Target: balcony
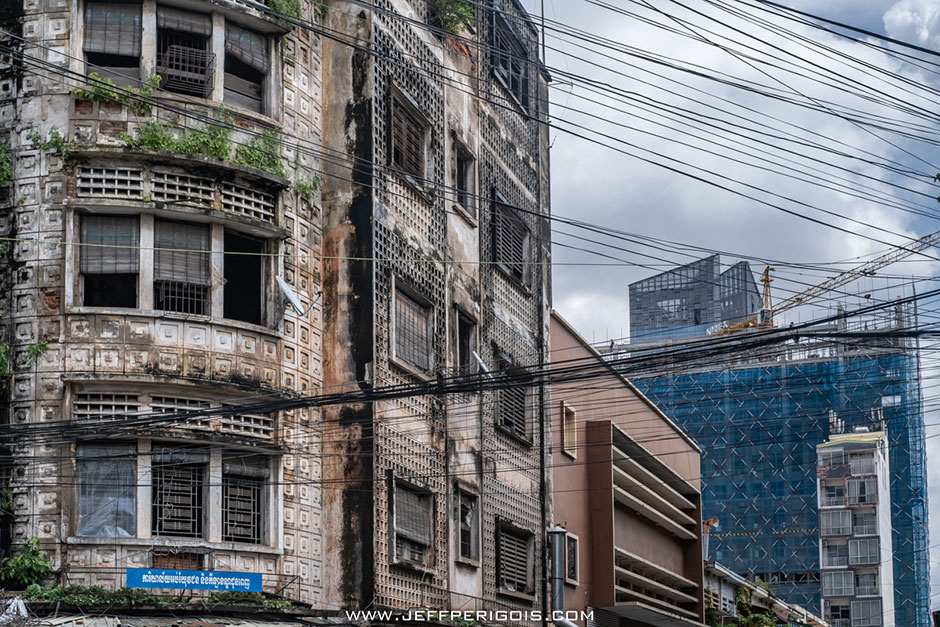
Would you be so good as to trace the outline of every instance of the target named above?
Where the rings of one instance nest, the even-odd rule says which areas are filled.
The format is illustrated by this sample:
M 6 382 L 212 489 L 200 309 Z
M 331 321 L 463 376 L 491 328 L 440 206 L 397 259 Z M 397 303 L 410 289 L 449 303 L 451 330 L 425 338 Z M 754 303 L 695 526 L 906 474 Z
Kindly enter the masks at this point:
M 826 619 L 831 627 L 850 627 L 850 619 L 840 618 L 836 619 L 830 618 Z
M 874 535 L 878 533 L 877 528 L 877 523 L 875 522 L 861 524 L 857 522 L 854 526 L 853 533 L 856 535 Z
M 850 458 L 850 469 L 852 475 L 856 475 L 875 474 L 875 464 L 873 458 Z
M 832 567 L 844 567 L 848 566 L 849 560 L 848 555 L 823 555 L 822 562 L 823 567 L 827 568 Z
M 844 496 L 823 496 L 821 504 L 824 507 L 842 507 L 846 505 L 846 501 Z
M 879 596 L 879 590 L 877 585 L 856 585 L 856 596 Z

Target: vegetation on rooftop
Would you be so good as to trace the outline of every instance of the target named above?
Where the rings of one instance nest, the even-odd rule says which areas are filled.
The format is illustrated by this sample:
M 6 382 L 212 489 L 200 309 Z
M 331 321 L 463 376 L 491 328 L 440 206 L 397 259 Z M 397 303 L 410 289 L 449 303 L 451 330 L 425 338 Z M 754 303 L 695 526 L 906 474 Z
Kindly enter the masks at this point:
M 447 32 L 456 35 L 463 31 L 466 24 L 472 21 L 474 17 L 474 11 L 470 0 L 429 0 L 433 26 L 437 26 Z
M 66 586 L 44 586 L 33 584 L 27 587 L 21 598 L 28 602 L 58 602 L 81 607 L 108 605 L 131 607 L 140 606 L 152 606 L 165 604 L 220 605 L 251 607 L 270 609 L 285 609 L 293 606 L 289 600 L 270 598 L 261 593 L 235 592 L 211 592 L 208 597 L 171 596 L 155 594 L 143 589 L 131 588 L 122 588 L 115 590 L 109 590 L 101 586 L 70 585 Z
M 88 81 L 86 87 L 73 89 L 72 93 L 77 99 L 93 101 L 118 103 L 129 107 L 139 115 L 147 115 L 152 111 L 151 96 L 159 87 L 161 80 L 159 75 L 152 76 L 143 82 L 139 88 L 117 86 L 111 78 L 100 77 L 97 73 L 93 72 L 88 75 Z

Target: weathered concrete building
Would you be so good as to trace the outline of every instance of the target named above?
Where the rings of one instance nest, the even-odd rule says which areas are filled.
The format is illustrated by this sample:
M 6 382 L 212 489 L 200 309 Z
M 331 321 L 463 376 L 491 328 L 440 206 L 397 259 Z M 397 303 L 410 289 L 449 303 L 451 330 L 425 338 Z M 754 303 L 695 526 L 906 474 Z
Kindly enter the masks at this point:
M 0 266 L 5 408 L 13 445 L 5 479 L 13 498 L 2 537 L 9 551 L 36 535 L 62 582 L 123 586 L 127 567 L 262 572 L 265 590 L 327 610 L 374 608 L 543 609 L 543 535 L 549 507 L 542 444 L 547 428 L 545 390 L 521 388 L 444 397 L 427 396 L 284 411 L 277 400 L 476 374 L 478 368 L 523 373 L 546 362 L 549 302 L 547 78 L 539 63 L 536 31 L 517 0 L 498 0 L 464 24 L 424 0 L 388 0 L 370 10 L 353 1 L 256 3 L 251 0 L 21 0 L 3 4 L 0 49 L 0 235 L 7 241 Z M 464 36 L 453 38 L 428 24 L 447 24 Z
M 700 450 L 685 433 L 614 370 L 559 314 L 551 314 L 551 361 L 586 368 L 591 364 L 610 373 L 585 381 L 553 382 L 551 391 L 553 520 L 567 530 L 565 550 L 565 610 L 593 612 L 593 621 L 577 622 L 628 627 L 650 625 L 677 627 L 699 625 L 704 621 L 702 524 L 700 482 Z

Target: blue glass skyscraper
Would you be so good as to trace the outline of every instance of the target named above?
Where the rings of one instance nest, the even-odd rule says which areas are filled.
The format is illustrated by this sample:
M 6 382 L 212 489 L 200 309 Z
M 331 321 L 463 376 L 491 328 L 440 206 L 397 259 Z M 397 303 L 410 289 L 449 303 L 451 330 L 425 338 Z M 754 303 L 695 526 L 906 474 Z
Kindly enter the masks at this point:
M 632 379 L 634 384 L 702 446 L 703 516 L 719 516 L 720 528 L 711 535 L 708 557 L 738 572 L 768 582 L 782 599 L 820 612 L 815 447 L 829 435 L 830 412 L 835 412 L 848 428 L 883 419 L 889 432 L 894 561 L 895 626 L 929 627 L 929 596 L 926 468 L 923 413 L 918 356 L 911 340 L 894 338 L 874 340 L 868 339 L 792 344 L 695 369 Z M 631 320 L 667 321 L 675 312 L 680 297 L 666 290 L 637 299 L 633 284 L 631 288 Z M 642 324 L 631 330 L 631 340 L 646 342 L 705 334 L 706 323 L 691 333 L 679 333 L 680 324 L 658 330 Z M 909 325 L 908 311 L 893 308 L 883 319 L 857 323 L 888 327 Z M 714 274 L 697 278 L 705 284 L 682 286 L 690 293 L 708 291 L 722 283 L 714 262 Z M 665 314 L 656 301 L 664 302 L 674 313 Z M 641 308 L 660 307 L 651 314 Z M 677 276 L 677 270 L 661 276 Z

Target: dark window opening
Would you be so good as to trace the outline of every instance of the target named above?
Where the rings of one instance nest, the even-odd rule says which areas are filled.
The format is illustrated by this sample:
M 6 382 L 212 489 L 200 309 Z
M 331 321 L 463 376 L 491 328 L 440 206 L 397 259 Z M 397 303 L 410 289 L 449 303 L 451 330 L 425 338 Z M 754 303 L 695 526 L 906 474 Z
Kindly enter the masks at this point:
M 137 274 L 89 274 L 84 276 L 84 295 L 83 302 L 84 306 L 101 307 L 118 307 L 135 308 L 137 304 L 138 287 L 137 282 Z
M 457 363 L 460 374 L 470 374 L 476 371 L 476 360 L 473 354 L 476 350 L 476 325 L 470 318 L 459 312 L 456 314 L 457 334 Z
M 521 41 L 505 18 L 496 11 L 492 11 L 493 18 L 491 23 L 493 52 L 493 68 L 494 76 L 521 106 L 526 109 L 529 107 L 529 66 L 526 51 Z
M 140 83 L 140 64 L 139 57 L 134 57 L 95 53 L 86 53 L 87 69 L 86 74 L 96 73 L 101 79 L 109 79 L 119 86 L 126 87 L 138 87 Z
M 196 552 L 186 551 L 177 551 L 170 549 L 165 550 L 154 550 L 152 553 L 152 567 L 156 569 L 181 570 L 203 570 L 205 562 L 205 554 Z
M 455 197 L 456 202 L 475 217 L 475 194 L 474 159 L 466 149 L 458 145 L 456 149 Z
M 394 354 L 396 359 L 403 361 L 422 372 L 428 372 L 431 368 L 431 308 L 400 290 L 396 290 L 394 305 Z
M 462 491 L 458 491 L 459 501 L 459 556 L 464 559 L 478 560 L 478 544 L 479 520 L 477 508 L 478 500 L 476 496 Z
M 185 10 L 166 7 L 158 7 L 157 18 L 157 46 L 156 71 L 161 77 L 161 88 L 171 92 L 208 98 L 212 93 L 215 56 L 210 50 L 211 30 L 211 20 L 209 16 Z
M 224 317 L 254 324 L 262 324 L 263 261 L 264 243 L 265 242 L 226 231 L 224 241 L 225 250 L 224 265 Z

